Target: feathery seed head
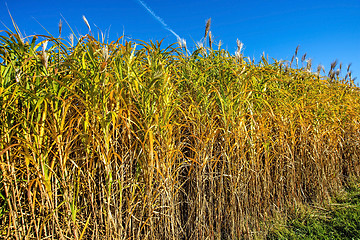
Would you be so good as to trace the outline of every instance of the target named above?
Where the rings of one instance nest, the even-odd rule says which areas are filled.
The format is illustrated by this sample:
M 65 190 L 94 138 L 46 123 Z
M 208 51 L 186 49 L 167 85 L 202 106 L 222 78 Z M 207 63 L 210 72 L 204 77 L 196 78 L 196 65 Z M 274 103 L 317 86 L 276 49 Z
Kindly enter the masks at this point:
M 347 68 L 347 72 L 349 72 L 350 68 L 352 64 L 353 63 L 350 63 Z
M 295 57 L 295 55 L 293 55 L 291 61 L 290 60 L 290 64 L 291 66 Z
M 320 75 L 321 67 L 320 63 L 317 68 L 317 75 Z
M 106 61 L 107 61 L 109 57 L 108 47 L 106 44 L 102 49 L 102 55 L 105 60 Z
M 221 50 L 222 42 L 220 39 L 218 45 L 218 50 L 220 51 Z
M 205 31 L 204 40 L 205 40 L 207 36 L 210 29 L 211 23 L 211 18 L 209 18 L 206 23 Z
M 237 40 L 237 49 L 235 53 L 235 57 L 238 59 L 241 59 L 242 56 L 241 51 L 243 47 L 243 43 L 238 39 Z
M 241 53 L 237 51 L 235 52 L 235 56 L 237 59 L 241 59 Z
M 289 68 L 289 63 L 287 62 L 285 66 L 285 71 L 284 69 L 285 73 L 288 72 Z
M 48 41 L 48 40 L 44 41 L 42 48 L 42 50 L 44 53 L 47 47 Z
M 337 77 L 339 77 L 340 71 L 340 69 L 337 69 L 335 73 Z
M 181 48 L 185 48 L 186 51 L 187 49 L 186 40 L 182 38 L 178 38 L 178 43 L 180 47 Z
M 177 42 L 181 49 L 182 47 L 182 40 L 179 36 L 179 38 L 177 38 Z
M 84 15 L 82 16 L 83 20 L 87 26 L 89 30 L 89 32 L 91 32 L 91 28 L 89 24 L 89 23 Z
M 48 41 L 47 39 L 43 44 L 42 49 L 42 62 L 46 69 L 48 66 L 48 62 L 49 56 L 47 52 L 45 51 L 47 47 Z
M 237 52 L 241 52 L 241 51 L 243 47 L 243 44 L 238 38 L 236 42 L 237 44 Z
M 337 64 L 337 60 L 335 60 L 335 61 L 331 63 L 331 70 L 333 70 Z
M 324 72 L 325 70 L 323 65 L 319 64 L 317 68 L 317 73 L 319 76 L 322 69 L 323 69 Z
M 209 36 L 209 47 L 212 48 L 212 45 L 213 41 L 212 38 L 212 34 L 210 30 L 208 34 Z
M 329 75 L 330 80 L 334 80 L 335 78 L 335 72 L 331 69 L 329 72 L 328 77 Z
M 307 53 L 305 53 L 302 57 L 301 61 L 304 62 L 306 58 Z
M 59 27 L 59 36 L 61 36 L 62 28 L 62 20 L 60 19 L 58 27 Z
M 311 71 L 312 61 L 312 59 L 308 59 L 310 60 L 307 60 L 307 64 L 306 69 L 307 71 Z
M 69 38 L 71 46 L 72 48 L 74 45 L 74 38 L 73 34 L 70 34 Z
M 297 56 L 297 55 L 299 48 L 300 45 L 299 44 L 296 48 L 295 52 L 295 56 Z

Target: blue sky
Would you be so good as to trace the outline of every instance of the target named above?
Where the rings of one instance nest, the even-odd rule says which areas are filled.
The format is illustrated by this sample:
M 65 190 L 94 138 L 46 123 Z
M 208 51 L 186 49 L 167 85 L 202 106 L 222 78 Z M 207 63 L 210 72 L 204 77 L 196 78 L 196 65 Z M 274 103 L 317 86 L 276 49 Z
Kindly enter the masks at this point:
M 185 0 L 181 1 L 169 0 L 142 0 L 169 28 L 182 38 L 186 39 L 189 49 L 203 37 L 206 20 L 211 17 L 212 21 L 211 29 L 215 42 L 222 41 L 223 47 L 231 53 L 235 52 L 237 38 L 244 43 L 244 55 L 254 57 L 258 61 L 263 51 L 271 58 L 290 60 L 296 47 L 300 45 L 299 56 L 307 52 L 307 57 L 313 60 L 313 71 L 319 63 L 325 66 L 327 72 L 330 67 L 330 63 L 336 59 L 345 66 L 352 62 L 353 76 L 359 78 L 355 81 L 360 84 L 360 0 L 325 1 L 311 0 L 288 0 L 280 1 L 258 0 L 246 1 L 224 0 Z M 80 0 L 47 1 L 43 0 L 0 0 L 0 21 L 11 28 L 11 20 L 6 8 L 6 3 L 12 15 L 24 35 L 47 34 L 40 24 L 56 37 L 58 33 L 58 22 L 63 16 L 75 32 L 83 35 L 89 32 L 81 17 L 85 15 L 91 26 L 93 33 L 96 33 L 96 25 L 104 32 L 110 29 L 109 40 L 115 40 L 124 33 L 129 38 L 145 40 L 159 40 L 164 39 L 164 46 L 177 41 L 176 37 L 137 0 L 112 0 L 108 1 Z M 64 22 L 62 37 L 67 37 L 71 32 Z M 5 29 L 2 24 L 0 29 Z

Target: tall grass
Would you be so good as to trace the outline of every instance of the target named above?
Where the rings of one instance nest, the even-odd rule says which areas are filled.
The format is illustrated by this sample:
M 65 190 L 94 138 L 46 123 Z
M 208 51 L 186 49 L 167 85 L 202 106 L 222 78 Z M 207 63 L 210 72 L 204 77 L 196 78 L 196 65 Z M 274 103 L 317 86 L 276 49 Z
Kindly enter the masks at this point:
M 208 28 L 205 35 L 209 36 L 209 48 L 199 47 L 189 56 L 186 47 L 174 45 L 163 47 L 160 42 L 125 41 L 121 38 L 106 45 L 89 34 L 78 38 L 75 44 L 60 37 L 44 36 L 22 37 L 19 32 L 3 31 L 0 37 L 0 102 L 1 106 L 0 139 L 0 235 L 5 238 L 22 239 L 241 239 L 265 237 L 271 218 L 277 214 L 288 214 L 302 204 L 326 204 L 332 196 L 345 187 L 350 178 L 360 176 L 360 127 L 360 105 L 359 88 L 355 87 L 349 70 L 344 80 L 332 67 L 328 78 L 311 72 L 311 63 L 300 68 L 281 62 L 269 63 L 265 57 L 257 64 L 243 56 L 240 45 L 235 57 L 222 49 L 214 50 Z

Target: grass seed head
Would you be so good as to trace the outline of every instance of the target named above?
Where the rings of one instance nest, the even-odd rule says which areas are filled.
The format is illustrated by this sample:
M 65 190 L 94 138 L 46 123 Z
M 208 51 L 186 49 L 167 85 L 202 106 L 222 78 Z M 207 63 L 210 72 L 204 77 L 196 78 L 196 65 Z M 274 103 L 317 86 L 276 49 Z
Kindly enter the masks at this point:
M 243 47 L 243 44 L 238 38 L 236 42 L 237 42 L 237 52 L 241 52 L 241 51 Z
M 73 34 L 70 34 L 69 37 L 70 43 L 72 48 L 74 45 L 74 38 Z
M 108 47 L 106 44 L 102 49 L 102 55 L 105 61 L 107 61 L 109 57 Z
M 211 18 L 209 18 L 206 23 L 205 29 L 204 40 L 205 40 L 207 36 L 210 29 L 211 23 Z
M 320 75 L 321 71 L 322 69 L 324 73 L 325 71 L 324 66 L 320 64 L 319 64 L 317 68 L 317 75 Z
M 301 61 L 304 62 L 306 58 L 307 53 L 305 53 L 302 57 Z
M 48 68 L 48 62 L 49 56 L 47 52 L 43 52 L 42 55 L 42 62 L 46 69 Z
M 46 40 L 43 42 L 42 49 L 42 62 L 46 69 L 48 66 L 48 62 L 49 56 L 47 52 L 46 51 L 47 46 L 48 44 L 48 40 Z
M 88 21 L 84 15 L 82 16 L 83 20 L 87 26 L 89 30 L 89 32 L 91 32 L 91 28 Z
M 186 40 L 182 38 L 178 38 L 178 43 L 180 47 L 181 48 L 185 48 L 185 51 L 187 49 Z
M 235 53 L 235 55 L 237 59 L 241 59 L 242 56 L 241 51 L 243 47 L 243 43 L 238 39 L 237 40 L 237 49 Z
M 295 58 L 295 55 L 293 55 L 291 61 L 290 60 L 290 64 L 291 66 Z
M 337 60 L 335 60 L 335 61 L 331 63 L 331 70 L 332 70 L 336 67 L 337 63 Z
M 222 41 L 220 39 L 218 45 L 218 50 L 220 51 L 222 45 Z
M 288 72 L 289 68 L 289 63 L 286 63 L 285 68 L 285 72 Z
M 352 63 L 350 63 L 347 68 L 347 72 L 351 71 L 350 70 L 350 66 L 351 68 Z
M 335 79 L 335 71 L 334 71 L 331 69 L 328 74 L 328 78 L 329 77 L 331 81 Z
M 61 36 L 62 28 L 62 20 L 60 19 L 58 27 L 59 27 L 59 36 Z
M 307 64 L 306 69 L 307 71 L 311 71 L 312 63 L 312 59 L 308 59 L 310 60 L 307 60 Z
M 339 69 L 337 69 L 335 73 L 338 78 L 340 74 L 340 72 L 342 70 Z
M 48 41 L 47 39 L 46 42 L 45 40 L 42 46 L 42 48 L 43 54 L 45 52 L 47 47 Z
M 297 56 L 300 45 L 299 44 L 296 48 L 295 52 L 295 56 Z

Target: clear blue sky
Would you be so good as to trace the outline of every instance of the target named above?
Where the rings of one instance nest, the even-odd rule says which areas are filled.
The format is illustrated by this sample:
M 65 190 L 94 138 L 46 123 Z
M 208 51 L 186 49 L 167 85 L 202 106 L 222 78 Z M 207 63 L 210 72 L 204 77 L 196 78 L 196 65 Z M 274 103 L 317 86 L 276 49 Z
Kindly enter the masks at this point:
M 300 45 L 299 56 L 306 52 L 308 57 L 313 59 L 313 71 L 319 63 L 325 66 L 327 72 L 330 67 L 330 63 L 336 59 L 345 66 L 352 62 L 353 77 L 358 76 L 356 82 L 360 84 L 360 0 L 329 0 L 325 1 L 313 0 L 284 0 L 280 1 L 258 0 L 247 1 L 225 0 L 185 0 L 181 1 L 169 0 L 142 0 L 165 24 L 181 37 L 185 39 L 190 48 L 203 37 L 206 20 L 211 17 L 212 21 L 211 30 L 216 42 L 221 40 L 225 49 L 232 53 L 236 51 L 236 38 L 244 43 L 244 55 L 254 57 L 258 61 L 263 51 L 271 58 L 290 60 L 296 47 Z M 91 0 L 65 0 L 61 1 L 41 0 L 0 0 L 0 20 L 10 28 L 11 21 L 5 5 L 6 1 L 13 18 L 25 35 L 40 34 L 46 34 L 40 23 L 54 36 L 58 36 L 58 23 L 62 15 L 76 32 L 85 35 L 88 31 L 81 17 L 85 15 L 91 26 L 93 33 L 97 33 L 95 25 L 103 31 L 110 29 L 110 42 L 125 33 L 129 38 L 145 40 L 160 40 L 164 38 L 165 46 L 170 43 L 176 42 L 176 37 L 168 30 L 137 0 L 111 0 L 107 1 Z M 67 37 L 70 32 L 69 28 L 64 24 L 62 37 Z M 1 25 L 1 29 L 6 29 Z

